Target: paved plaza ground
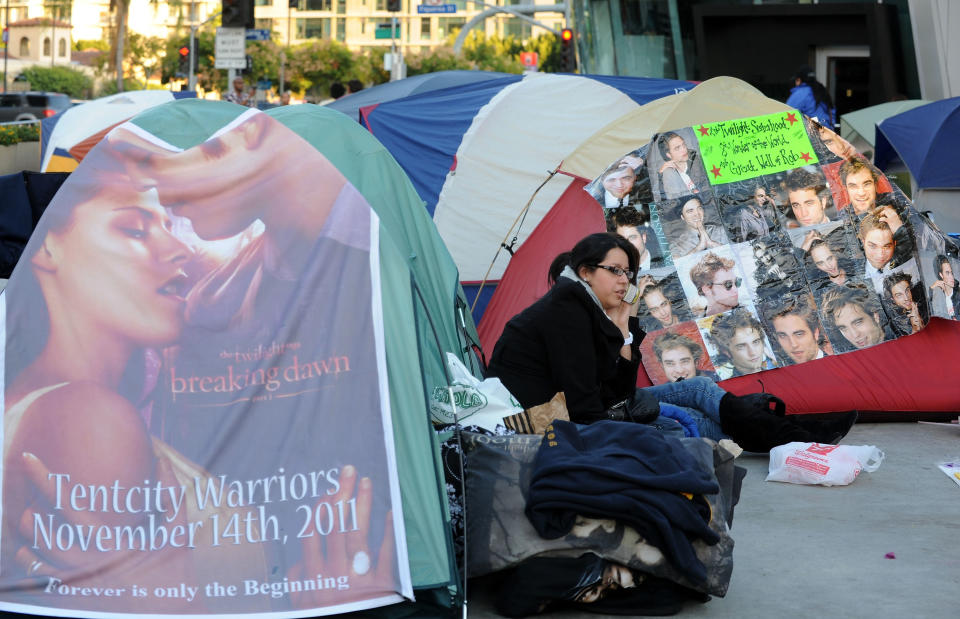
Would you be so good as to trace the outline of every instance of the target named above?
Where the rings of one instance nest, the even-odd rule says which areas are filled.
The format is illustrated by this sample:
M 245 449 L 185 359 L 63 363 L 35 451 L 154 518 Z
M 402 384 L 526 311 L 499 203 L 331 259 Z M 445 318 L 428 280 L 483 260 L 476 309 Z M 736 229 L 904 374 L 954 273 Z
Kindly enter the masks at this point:
M 960 459 L 960 428 L 957 424 L 909 423 L 858 423 L 843 442 L 852 445 L 875 445 L 884 451 L 887 458 L 875 473 L 863 473 L 852 485 L 840 487 L 805 486 L 764 481 L 768 468 L 767 456 L 743 455 L 738 462 L 748 470 L 733 522 L 734 570 L 727 595 L 702 605 L 689 605 L 677 616 L 721 618 L 827 617 L 878 619 L 885 618 L 960 618 L 960 606 L 956 596 L 960 588 L 960 487 L 936 467 L 939 462 Z M 493 608 L 494 593 L 486 580 L 471 581 L 469 617 L 479 619 L 498 617 Z M 551 613 L 558 619 L 605 616 L 572 612 Z

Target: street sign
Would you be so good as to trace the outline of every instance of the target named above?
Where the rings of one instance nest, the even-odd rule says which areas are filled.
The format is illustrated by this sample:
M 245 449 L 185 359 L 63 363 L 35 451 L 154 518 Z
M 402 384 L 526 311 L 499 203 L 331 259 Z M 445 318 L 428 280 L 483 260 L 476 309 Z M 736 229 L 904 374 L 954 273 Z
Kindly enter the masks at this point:
M 246 67 L 245 41 L 245 28 L 238 28 L 217 27 L 216 31 L 215 48 L 215 69 L 242 69 Z
M 520 52 L 520 61 L 523 66 L 529 68 L 536 68 L 538 65 L 538 52 Z
M 246 32 L 246 40 L 251 41 L 265 41 L 270 40 L 270 31 L 266 29 L 247 29 Z
M 390 39 L 394 38 L 392 28 L 392 24 L 388 22 L 386 23 L 380 23 L 376 25 L 375 34 L 375 39 Z M 399 32 L 399 23 L 397 29 Z
M 418 14 L 443 14 L 456 13 L 456 4 L 421 4 L 417 6 Z

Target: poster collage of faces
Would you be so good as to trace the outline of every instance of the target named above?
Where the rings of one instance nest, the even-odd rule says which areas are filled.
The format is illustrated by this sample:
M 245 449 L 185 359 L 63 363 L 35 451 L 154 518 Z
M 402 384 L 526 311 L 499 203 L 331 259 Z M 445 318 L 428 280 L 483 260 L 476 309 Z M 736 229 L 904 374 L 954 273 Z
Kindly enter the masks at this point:
M 619 158 L 585 188 L 604 208 L 608 230 L 622 235 L 640 251 L 640 266 L 636 284 L 641 294 L 634 308 L 646 335 L 641 345 L 645 368 L 654 385 L 703 375 L 720 380 L 866 348 L 921 330 L 932 316 L 960 320 L 960 245 L 914 208 L 902 191 L 837 134 L 795 111 L 686 127 L 656 135 L 651 142 Z

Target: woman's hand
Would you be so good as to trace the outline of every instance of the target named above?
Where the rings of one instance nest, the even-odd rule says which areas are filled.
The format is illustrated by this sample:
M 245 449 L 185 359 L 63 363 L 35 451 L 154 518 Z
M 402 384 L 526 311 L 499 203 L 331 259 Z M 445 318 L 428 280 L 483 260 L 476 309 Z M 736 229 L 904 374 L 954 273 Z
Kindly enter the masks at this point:
M 290 594 L 293 607 L 299 609 L 329 606 L 392 593 L 395 587 L 394 566 L 394 537 L 392 512 L 387 512 L 384 525 L 384 533 L 376 564 L 368 546 L 368 540 L 371 524 L 371 511 L 373 492 L 371 479 L 364 477 L 357 482 L 357 472 L 355 467 L 348 465 L 343 468 L 340 480 L 341 484 L 339 492 L 333 497 L 324 501 L 334 504 L 341 500 L 346 506 L 353 497 L 356 488 L 357 530 L 344 533 L 334 533 L 326 536 L 314 535 L 303 540 L 303 555 L 300 561 L 289 569 L 288 576 L 292 581 L 314 578 L 321 574 L 325 576 L 346 576 L 348 580 L 346 589 L 331 588 Z
M 801 247 L 805 252 L 809 253 L 812 243 L 816 240 L 822 238 L 820 234 L 817 230 L 812 230 L 807 233 L 804 239 Z
M 878 216 L 878 220 L 885 222 L 889 226 L 891 233 L 896 234 L 897 230 L 904 224 L 900 216 L 892 206 L 884 206 L 881 210 Z
M 637 170 L 644 165 L 644 159 L 641 157 L 633 155 L 626 155 L 621 158 L 620 162 L 628 164 L 632 169 Z
M 697 231 L 699 238 L 699 242 L 690 253 L 695 253 L 708 248 L 714 248 L 721 245 L 717 242 L 710 238 L 704 222 L 699 222 L 695 229 Z
M 908 313 L 908 318 L 913 332 L 917 332 L 922 328 L 923 324 L 921 318 L 919 314 L 919 310 L 918 306 L 915 301 L 911 307 L 910 311 Z
M 639 295 L 642 297 L 648 287 L 655 285 L 656 283 L 655 279 L 650 274 L 646 274 L 641 276 L 638 280 L 636 285 L 639 291 Z
M 661 174 L 668 169 L 673 169 L 679 172 L 680 170 L 676 162 L 670 161 L 665 161 L 659 169 L 659 173 Z

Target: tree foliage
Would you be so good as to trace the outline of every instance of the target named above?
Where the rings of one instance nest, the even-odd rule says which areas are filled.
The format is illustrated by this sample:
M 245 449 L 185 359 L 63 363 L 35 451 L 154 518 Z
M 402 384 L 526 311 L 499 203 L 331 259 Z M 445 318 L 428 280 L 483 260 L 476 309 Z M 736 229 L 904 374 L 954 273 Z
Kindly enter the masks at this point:
M 195 40 L 195 47 L 198 61 L 196 74 L 198 86 L 206 90 L 224 90 L 226 86 L 227 74 L 226 70 L 219 70 L 214 68 L 215 49 L 215 33 L 207 31 L 198 31 Z M 184 79 L 186 75 L 178 75 L 180 59 L 178 51 L 180 47 L 189 46 L 189 34 L 185 34 L 167 39 L 162 60 L 160 65 L 161 83 L 165 84 L 174 79 Z
M 292 47 L 283 47 L 272 41 L 248 42 L 246 50 L 252 61 L 252 68 L 242 74 L 250 83 L 267 79 L 281 89 L 292 90 L 314 99 L 327 98 L 331 84 L 356 79 L 368 85 L 389 81 L 389 73 L 383 69 L 384 46 L 353 53 L 340 42 L 328 39 L 315 39 Z M 452 46 L 459 31 L 449 33 L 445 45 L 428 51 L 406 55 L 407 75 L 414 75 L 446 70 L 482 70 L 518 73 L 524 71 L 519 59 L 521 51 L 536 51 L 539 55 L 540 72 L 551 72 L 559 69 L 559 45 L 556 35 L 542 34 L 522 42 L 513 37 L 488 36 L 476 29 L 467 36 L 461 54 L 454 54 Z M 137 68 L 148 77 L 159 75 L 162 84 L 187 77 L 181 74 L 178 48 L 189 45 L 189 32 L 185 29 L 165 41 L 131 32 L 123 40 L 124 65 L 129 68 Z M 212 27 L 197 31 L 196 46 L 198 61 L 196 71 L 197 85 L 204 90 L 226 92 L 228 71 L 214 68 L 215 33 Z M 76 41 L 75 49 L 116 49 L 118 41 L 115 30 L 105 41 Z M 115 70 L 115 56 L 103 53 L 99 61 L 98 73 L 102 75 Z M 111 0 L 118 20 L 129 0 Z M 126 76 L 123 89 L 144 88 L 143 84 Z M 286 58 L 285 85 L 279 84 L 279 70 L 282 58 Z M 102 94 L 116 92 L 115 86 L 103 88 Z
M 293 87 L 293 89 L 316 98 L 326 97 L 333 82 L 345 83 L 354 78 L 354 74 L 358 67 L 357 56 L 342 43 L 327 39 L 311 41 L 291 48 L 288 81 Z
M 452 47 L 444 47 L 436 50 L 409 56 L 405 58 L 407 65 L 407 72 L 409 76 L 447 70 L 468 70 L 474 68 L 473 64 L 464 57 L 454 54 Z
M 81 71 L 65 66 L 44 67 L 44 66 L 35 65 L 22 70 L 21 75 L 29 81 L 31 89 L 63 93 L 75 98 L 88 98 L 92 95 L 93 81 L 90 77 Z
M 125 63 L 131 68 L 138 68 L 147 81 L 157 73 L 161 64 L 161 52 L 165 49 L 166 42 L 158 37 L 150 37 L 131 32 L 128 36 L 125 47 Z M 141 85 L 136 80 L 132 80 L 138 85 L 134 88 L 146 88 L 146 82 Z
M 72 47 L 77 51 L 96 50 L 105 52 L 110 50 L 110 44 L 103 40 L 75 40 Z
M 537 52 L 539 59 L 539 71 L 544 72 L 560 72 L 560 42 L 556 35 L 545 33 L 531 38 L 527 40 L 523 47 L 523 51 Z
M 466 36 L 461 55 L 454 54 L 453 45 L 460 31 L 455 31 L 448 35 L 445 46 L 407 57 L 408 75 L 413 75 L 445 70 L 483 70 L 510 73 L 520 73 L 525 69 L 520 62 L 520 53 L 527 51 L 537 52 L 539 56 L 539 71 L 544 72 L 554 72 L 559 70 L 559 44 L 554 34 L 541 34 L 522 43 L 512 36 L 502 37 L 497 35 L 489 36 L 478 30 L 473 30 Z

